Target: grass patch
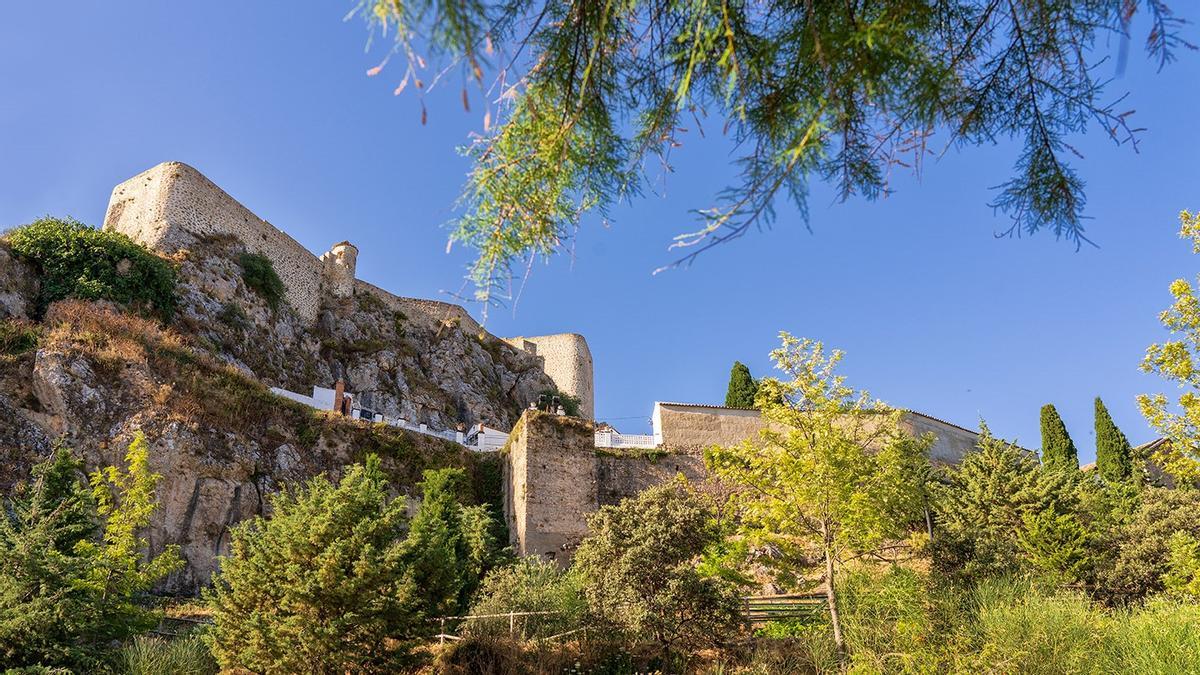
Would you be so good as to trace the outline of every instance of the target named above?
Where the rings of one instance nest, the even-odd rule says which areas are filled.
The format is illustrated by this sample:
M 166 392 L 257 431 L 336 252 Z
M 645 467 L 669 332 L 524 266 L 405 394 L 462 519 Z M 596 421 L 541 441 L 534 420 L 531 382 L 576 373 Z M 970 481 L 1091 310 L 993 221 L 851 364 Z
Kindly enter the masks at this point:
M 220 669 L 200 635 L 193 633 L 188 635 L 170 640 L 148 636 L 139 636 L 121 650 L 120 661 L 124 671 L 132 675 L 208 675 L 217 673 Z

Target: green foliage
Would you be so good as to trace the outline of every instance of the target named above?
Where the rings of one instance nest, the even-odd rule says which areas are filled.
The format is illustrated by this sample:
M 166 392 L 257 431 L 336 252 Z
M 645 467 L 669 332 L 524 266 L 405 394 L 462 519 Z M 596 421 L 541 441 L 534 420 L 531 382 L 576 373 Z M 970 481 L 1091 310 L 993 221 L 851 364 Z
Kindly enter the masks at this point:
M 922 575 L 910 569 L 893 565 L 885 568 L 865 567 L 853 570 L 846 575 L 843 588 L 846 640 L 853 672 L 896 672 L 913 673 L 936 672 L 940 670 L 937 649 L 939 641 L 945 642 L 949 636 L 940 635 L 926 587 L 927 581 Z
M 1019 544 L 1027 562 L 1033 567 L 1043 572 L 1049 577 L 1069 581 L 1079 580 L 1093 563 L 1093 536 L 1091 530 L 1073 513 L 1056 513 L 1050 509 L 1022 514 L 1022 527 L 1017 533 Z
M 1096 468 L 1099 475 L 1106 480 L 1114 482 L 1128 482 L 1133 476 L 1133 466 L 1132 449 L 1128 440 L 1115 424 L 1101 399 L 1097 396 L 1095 404 Z
M 1147 487 L 1142 492 L 1140 505 L 1123 526 L 1112 544 L 1117 550 L 1112 566 L 1105 571 L 1102 580 L 1105 585 L 1134 599 L 1164 590 L 1164 580 L 1170 572 L 1171 551 L 1170 542 L 1175 535 L 1181 533 L 1194 539 L 1200 539 L 1200 492 Z
M 553 401 L 554 397 L 558 397 L 566 415 L 572 417 L 580 417 L 581 398 L 574 396 L 562 392 L 557 389 L 544 389 L 537 394 L 539 398 L 544 396 L 547 402 Z M 552 410 L 548 412 L 556 412 Z
M 397 38 L 394 54 L 408 55 L 397 90 L 434 81 L 444 68 L 433 56 L 444 55 L 480 82 L 492 67 L 501 99 L 484 114 L 484 132 L 464 150 L 474 163 L 463 194 L 464 213 L 451 237 L 479 252 L 471 273 L 484 300 L 495 300 L 504 279 L 531 257 L 562 251 L 586 211 L 606 215 L 610 207 L 650 186 L 656 178 L 642 171 L 647 162 L 667 161 L 672 148 L 719 128 L 737 141 L 739 175 L 712 208 L 698 210 L 698 228 L 675 239 L 684 261 L 773 220 L 777 198 L 791 201 L 805 214 L 810 180 L 828 181 L 842 197 L 886 195 L 895 163 L 921 168 L 931 134 L 945 130 L 955 146 L 987 145 L 1002 137 L 1018 139 L 1023 149 L 992 205 L 1013 217 L 1012 233 L 1046 230 L 1077 243 L 1083 243 L 1084 185 L 1071 166 L 1070 138 L 1092 122 L 1115 140 L 1131 140 L 1136 134 L 1124 111 L 1107 103 L 1092 46 L 1125 37 L 1140 9 L 1152 27 L 1145 45 L 1163 65 L 1184 42 L 1178 33 L 1183 23 L 1163 2 L 1132 3 L 1053 0 L 1003 3 L 980 0 L 891 0 L 870 3 L 769 1 L 761 3 L 697 2 L 489 2 L 482 0 L 359 0 L 359 10 L 372 26 Z
M 40 331 L 37 326 L 11 319 L 0 320 L 0 355 L 18 355 L 32 350 L 37 347 L 40 337 Z
M 1078 474 L 1043 469 L 1034 456 L 1015 445 L 994 437 L 984 424 L 976 449 L 964 456 L 957 466 L 945 469 L 943 482 L 938 492 L 938 530 L 935 537 L 934 562 L 939 572 L 969 582 L 1016 573 L 1033 558 L 1041 566 L 1054 567 L 1069 563 L 1067 569 L 1076 571 L 1076 550 L 1063 561 L 1054 557 L 1053 547 L 1076 533 L 1071 515 L 1074 508 L 1073 486 Z
M 754 408 L 758 387 L 747 366 L 736 360 L 731 370 L 724 406 L 738 408 Z
M 263 298 L 272 310 L 278 310 L 284 298 L 285 289 L 283 283 L 276 272 L 272 262 L 269 258 L 263 255 L 245 252 L 240 256 L 239 263 L 243 270 L 242 274 L 245 284 Z
M 146 542 L 136 534 L 147 527 L 154 507 L 153 495 L 158 476 L 148 471 L 146 443 L 139 435 L 129 447 L 126 470 L 110 467 L 91 476 L 91 491 L 82 483 L 82 463 L 60 446 L 50 458 L 34 468 L 32 482 L 17 489 L 5 506 L 0 523 L 0 664 L 15 666 L 44 665 L 92 670 L 103 667 L 109 644 L 155 626 L 159 614 L 142 604 L 151 585 L 181 565 L 176 547 L 169 547 L 157 557 L 148 558 Z
M 1152 459 L 1180 484 L 1200 485 L 1200 304 L 1195 287 L 1185 279 L 1179 278 L 1169 286 L 1174 300 L 1173 305 L 1160 314 L 1160 320 L 1175 339 L 1150 345 L 1141 364 L 1142 371 L 1156 374 L 1184 389 L 1177 401 L 1177 408 L 1170 404 L 1165 394 L 1139 395 L 1138 401 L 1142 414 L 1153 427 L 1168 440 Z M 1200 213 L 1180 213 L 1181 227 L 1180 236 L 1191 240 L 1193 253 L 1200 253 Z
M 1063 468 L 1078 469 L 1078 454 L 1075 446 L 1067 431 L 1065 425 L 1054 406 L 1047 403 L 1041 410 L 1041 429 L 1042 449 L 1041 456 L 1043 464 Z
M 485 571 L 491 567 L 497 546 L 491 515 L 485 506 L 463 507 L 457 499 L 464 486 L 466 475 L 461 469 L 425 470 L 423 482 L 418 486 L 422 493 L 421 505 L 412 522 L 405 548 L 405 559 L 415 584 L 421 591 L 422 608 L 431 617 L 457 615 L 468 606 L 469 600 Z
M 681 480 L 658 485 L 617 505 L 604 506 L 589 518 L 589 536 L 578 546 L 573 565 L 582 580 L 584 593 L 593 621 L 629 643 L 648 641 L 657 645 L 662 654 L 685 654 L 723 643 L 735 633 L 740 619 L 738 585 L 721 576 L 704 575 L 697 569 L 696 558 L 720 539 L 712 503 Z
M 218 666 L 203 639 L 197 633 L 170 640 L 155 637 L 139 636 L 135 637 L 132 642 L 121 650 L 121 665 L 124 671 L 130 675 L 217 675 Z
M 553 612 L 553 614 L 516 617 L 513 625 L 518 639 L 545 638 L 580 628 L 586 609 L 579 573 L 575 570 L 565 570 L 554 562 L 535 557 L 524 557 L 511 564 L 493 569 L 484 579 L 470 611 L 471 615 L 486 615 L 513 612 Z M 471 620 L 464 629 L 472 636 L 506 637 L 510 635 L 510 624 L 507 617 Z
M 170 320 L 176 306 L 175 287 L 176 274 L 172 265 L 121 233 L 94 229 L 72 219 L 42 218 L 12 231 L 7 237 L 13 252 L 36 266 L 41 284 L 39 307 L 41 312 L 52 302 L 70 297 L 89 300 L 104 299 L 130 306 L 148 307 L 164 320 Z
M 405 500 L 390 498 L 378 458 L 370 455 L 364 465 L 351 465 L 336 486 L 323 477 L 313 478 L 300 487 L 287 489 L 271 497 L 271 518 L 259 517 L 232 528 L 232 555 L 222 560 L 221 568 L 205 598 L 213 610 L 214 625 L 208 643 L 222 668 L 272 673 L 291 672 L 391 672 L 407 661 L 411 637 L 423 631 L 420 592 L 404 559 Z
M 1193 600 L 1200 600 L 1200 540 L 1188 533 L 1176 531 L 1168 542 L 1169 556 L 1167 574 L 1162 578 L 1166 589 L 1173 594 L 1187 597 Z
M 873 553 L 906 536 L 923 511 L 930 468 L 926 450 L 932 438 L 913 439 L 900 428 L 901 411 L 890 409 L 863 392 L 852 390 L 835 371 L 843 355 L 837 350 L 827 356 L 821 343 L 781 334 L 782 345 L 771 357 L 790 380 L 762 379 L 758 397 L 765 418 L 771 423 L 759 437 L 730 448 L 710 448 L 705 460 L 712 473 L 735 488 L 732 499 L 740 515 L 740 532 L 756 545 L 768 546 L 776 553 L 763 562 L 773 567 L 782 583 L 793 587 L 816 561 L 812 553 L 819 553 L 835 639 L 840 649 L 843 643 L 836 598 L 839 560 Z

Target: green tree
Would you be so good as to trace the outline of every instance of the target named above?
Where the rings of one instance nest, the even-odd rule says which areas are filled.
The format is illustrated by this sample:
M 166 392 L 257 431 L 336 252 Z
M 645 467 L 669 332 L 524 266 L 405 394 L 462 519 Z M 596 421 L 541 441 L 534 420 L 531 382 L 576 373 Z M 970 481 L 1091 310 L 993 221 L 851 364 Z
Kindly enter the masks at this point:
M 754 408 L 758 386 L 747 367 L 739 361 L 735 361 L 730 374 L 725 401 L 725 407 L 742 408 Z
M 418 486 L 422 494 L 421 504 L 412 521 L 405 547 L 405 560 L 410 569 L 414 582 L 421 591 L 423 609 L 431 617 L 456 615 L 466 608 L 483 575 L 492 564 L 497 542 L 493 532 L 493 520 L 485 506 L 464 507 L 458 500 L 467 476 L 461 469 L 425 470 L 423 482 Z
M 940 574 L 970 582 L 1017 573 L 1030 561 L 1035 567 L 1052 568 L 1065 561 L 1069 563 L 1060 571 L 1078 573 L 1076 551 L 1060 561 L 1049 558 L 1058 544 L 1074 543 L 1074 483 L 1081 478 L 1076 474 L 1043 469 L 1033 454 L 994 436 L 984 423 L 976 448 L 964 456 L 957 466 L 945 468 L 938 494 L 938 532 L 935 538 L 934 563 Z
M 839 568 L 846 559 L 875 552 L 906 533 L 922 512 L 929 440 L 909 437 L 900 427 L 901 413 L 847 386 L 835 370 L 843 355 L 837 350 L 827 356 L 821 343 L 781 334 L 782 346 L 771 353 L 772 358 L 789 379 L 764 378 L 760 383 L 759 403 L 769 424 L 760 437 L 729 448 L 710 448 L 705 458 L 713 474 L 735 487 L 734 500 L 740 512 L 742 533 L 756 543 L 768 545 L 781 552 L 779 572 L 786 583 L 797 583 L 796 573 L 814 548 L 819 554 L 835 640 L 840 653 L 845 650 L 837 594 Z
M 1099 580 L 1104 586 L 1120 593 L 1123 599 L 1138 598 L 1165 590 L 1164 579 L 1171 570 L 1171 539 L 1179 533 L 1200 541 L 1200 491 L 1156 488 L 1143 489 L 1140 504 L 1118 531 L 1117 535 L 1111 543 L 1116 550 L 1115 559 Z
M 128 448 L 126 470 L 110 467 L 91 476 L 92 490 L 83 483 L 82 465 L 66 448 L 58 447 L 53 456 L 33 469 L 32 482 L 17 488 L 0 515 L 0 666 L 54 666 L 92 670 L 103 669 L 111 643 L 154 627 L 160 614 L 145 604 L 145 596 L 153 584 L 182 564 L 175 547 L 167 547 L 159 556 L 149 556 L 147 542 L 137 534 L 148 526 L 154 507 L 154 489 L 159 477 L 148 470 L 146 441 L 139 435 Z
M 696 564 L 704 551 L 721 539 L 712 502 L 681 479 L 651 488 L 617 505 L 605 506 L 589 518 L 589 534 L 576 551 L 573 567 L 582 580 L 584 593 L 593 619 L 633 642 L 652 641 L 666 654 L 687 654 L 723 643 L 724 639 L 736 632 L 740 621 L 738 585 L 724 576 L 701 573 Z
M 1163 65 L 1184 42 L 1166 2 L 1080 2 L 1073 0 L 889 0 L 874 2 L 667 2 L 663 0 L 514 2 L 403 0 L 359 0 L 360 11 L 373 28 L 396 37 L 394 55 L 404 55 L 395 90 L 426 91 L 454 61 L 485 89 L 503 92 L 483 114 L 483 130 L 464 152 L 475 162 L 463 194 L 464 213 L 451 237 L 479 252 L 471 272 L 482 299 L 490 299 L 519 261 L 562 250 L 584 213 L 594 210 L 605 216 L 622 198 L 638 194 L 655 179 L 643 170 L 652 155 L 667 166 L 671 150 L 716 128 L 737 141 L 739 175 L 710 208 L 699 209 L 696 230 L 676 237 L 677 264 L 690 261 L 706 249 L 771 222 L 778 196 L 805 208 L 811 179 L 831 182 L 842 198 L 885 195 L 896 164 L 920 168 L 934 132 L 956 147 L 990 144 L 1002 136 L 1023 144 L 1010 179 L 1002 183 L 992 205 L 1013 217 L 1011 233 L 1049 230 L 1076 243 L 1083 242 L 1084 183 L 1069 164 L 1071 137 L 1093 122 L 1116 142 L 1136 137 L 1125 112 L 1107 100 L 1094 46 L 1125 38 L 1133 20 L 1144 13 L 1152 25 L 1146 45 Z
M 1154 460 L 1179 482 L 1193 485 L 1200 484 L 1200 299 L 1195 286 L 1181 278 L 1173 281 L 1169 288 L 1175 302 L 1160 314 L 1160 320 L 1175 339 L 1150 345 L 1141 365 L 1143 371 L 1156 374 L 1184 389 L 1176 402 L 1180 411 L 1174 413 L 1165 394 L 1139 395 L 1138 400 L 1140 409 L 1151 426 L 1171 442 L 1162 445 Z M 1180 237 L 1192 240 L 1193 253 L 1200 253 L 1200 213 L 1180 213 L 1181 226 Z
M 1051 404 L 1047 404 L 1042 407 L 1040 420 L 1041 426 L 1042 449 L 1041 456 L 1043 465 L 1074 469 L 1078 468 L 1078 459 L 1076 447 L 1071 439 L 1063 422 L 1055 407 Z
M 1115 424 L 1100 397 L 1096 397 L 1095 402 L 1096 468 L 1101 477 L 1111 482 L 1127 482 L 1133 477 L 1133 465 L 1132 448 L 1127 438 Z
M 378 458 L 372 455 L 362 464 L 350 465 L 337 485 L 320 476 L 271 496 L 271 518 L 258 517 L 232 528 L 232 549 L 204 596 L 214 612 L 209 644 L 222 668 L 268 673 L 294 673 L 393 672 L 407 661 L 411 638 L 424 629 L 420 592 L 405 561 L 405 500 L 391 498 Z

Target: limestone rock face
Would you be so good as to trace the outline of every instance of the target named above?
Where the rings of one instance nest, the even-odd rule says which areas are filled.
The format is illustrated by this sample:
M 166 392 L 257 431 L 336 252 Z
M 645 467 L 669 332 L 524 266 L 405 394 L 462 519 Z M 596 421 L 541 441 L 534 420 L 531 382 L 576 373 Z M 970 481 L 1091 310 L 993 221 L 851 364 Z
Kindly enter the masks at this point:
M 31 268 L 16 258 L 4 244 L 0 241 L 0 319 L 26 319 L 32 316 L 38 291 L 38 284 Z

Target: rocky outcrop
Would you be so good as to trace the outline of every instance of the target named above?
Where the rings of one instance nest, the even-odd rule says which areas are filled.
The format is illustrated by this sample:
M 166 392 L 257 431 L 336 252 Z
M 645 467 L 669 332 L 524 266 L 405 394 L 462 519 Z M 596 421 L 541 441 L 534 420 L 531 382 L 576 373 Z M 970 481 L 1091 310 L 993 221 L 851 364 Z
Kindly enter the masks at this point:
M 378 300 L 367 288 L 357 287 L 349 298 L 329 298 L 314 329 L 284 303 L 277 311 L 245 283 L 239 260 L 245 249 L 237 238 L 210 237 L 177 254 L 179 306 L 170 327 L 102 302 L 63 301 L 50 306 L 43 320 L 34 323 L 39 293 L 34 270 L 0 246 L 0 327 L 33 332 L 37 343 L 0 352 L 0 490 L 8 490 L 60 441 L 75 449 L 90 468 L 119 464 L 135 434 L 143 433 L 151 446 L 151 467 L 162 476 L 157 495 L 160 504 L 147 535 L 153 553 L 173 543 L 180 546 L 187 565 L 163 584 L 163 591 L 191 594 L 206 584 L 229 545 L 229 527 L 269 508 L 269 496 L 284 486 L 320 474 L 334 476 L 369 451 L 379 455 L 397 490 L 411 493 L 426 468 L 462 466 L 472 473 L 476 501 L 499 504 L 499 472 L 494 460 L 433 437 L 322 413 L 268 393 L 268 385 L 307 393 L 313 385 L 330 386 L 340 376 L 365 408 L 445 430 L 478 422 L 509 429 L 537 393 L 554 387 L 535 358 L 485 333 L 469 334 L 456 321 L 403 311 Z

